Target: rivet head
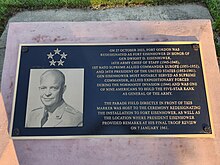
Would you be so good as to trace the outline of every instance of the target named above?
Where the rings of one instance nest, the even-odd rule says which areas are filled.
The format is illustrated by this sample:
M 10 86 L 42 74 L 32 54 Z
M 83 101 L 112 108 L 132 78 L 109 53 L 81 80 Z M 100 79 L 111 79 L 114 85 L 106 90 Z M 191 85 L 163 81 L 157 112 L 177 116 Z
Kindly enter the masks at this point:
M 27 48 L 29 47 L 24 46 L 23 45 L 21 49 L 22 53 L 27 53 L 29 49 Z
M 14 136 L 15 135 L 19 135 L 20 134 L 20 130 L 17 128 L 16 127 L 13 131 Z
M 199 50 L 199 46 L 200 45 L 196 44 L 192 46 L 194 50 L 194 51 L 198 51 Z
M 211 134 L 212 132 L 211 127 L 209 126 L 204 126 L 203 129 L 205 133 Z

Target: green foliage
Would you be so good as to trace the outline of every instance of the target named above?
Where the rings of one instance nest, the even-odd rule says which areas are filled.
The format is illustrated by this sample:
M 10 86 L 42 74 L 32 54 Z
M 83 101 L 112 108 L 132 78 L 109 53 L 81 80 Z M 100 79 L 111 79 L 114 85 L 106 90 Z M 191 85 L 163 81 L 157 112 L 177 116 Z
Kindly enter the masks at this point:
M 0 35 L 1 33 L 4 29 L 5 27 L 4 26 L 6 25 L 2 24 L 6 21 L 5 18 L 6 20 L 6 15 L 5 15 L 7 12 L 7 8 L 2 6 L 0 6 Z
M 0 6 L 1 4 L 8 7 L 27 8 L 40 8 L 49 7 L 47 8 L 56 7 L 75 7 L 80 8 L 92 6 L 90 7 L 111 7 L 120 6 L 139 5 L 153 5 L 172 4 L 185 3 L 194 2 L 198 2 L 202 0 L 0 0 Z
M 35 9 L 44 8 L 54 8 L 67 7 L 80 8 L 87 7 L 91 5 L 89 0 L 6 0 L 4 1 L 2 0 L 2 3 L 4 6 L 18 8 L 28 9 L 31 8 Z
M 189 3 L 196 2 L 201 2 L 201 0 L 153 0 L 153 4 L 156 5 L 172 4 Z
M 90 0 L 91 4 L 93 8 L 102 8 L 102 7 L 106 8 L 120 6 L 125 6 L 142 5 L 147 5 L 147 6 L 151 5 L 155 5 L 172 4 L 186 3 L 193 2 L 199 2 L 202 0 Z
M 220 41 L 218 39 L 220 35 L 220 0 L 203 0 L 203 1 L 207 6 L 214 20 L 213 23 L 213 27 L 215 40 L 216 46 L 217 55 L 220 57 Z

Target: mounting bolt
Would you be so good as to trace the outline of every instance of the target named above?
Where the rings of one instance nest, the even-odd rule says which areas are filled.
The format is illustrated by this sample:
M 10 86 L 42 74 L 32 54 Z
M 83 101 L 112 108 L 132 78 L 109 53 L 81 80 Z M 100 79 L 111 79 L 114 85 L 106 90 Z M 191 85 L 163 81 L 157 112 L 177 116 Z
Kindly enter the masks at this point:
M 199 49 L 199 45 L 198 44 L 195 44 L 191 46 L 193 47 L 194 51 L 198 51 Z
M 20 130 L 17 128 L 16 127 L 13 131 L 14 135 L 19 135 L 20 134 Z
M 22 53 L 27 53 L 29 49 L 27 48 L 29 47 L 24 46 L 23 45 L 21 49 Z
M 209 126 L 204 126 L 203 129 L 205 133 L 211 134 L 212 132 L 211 127 Z

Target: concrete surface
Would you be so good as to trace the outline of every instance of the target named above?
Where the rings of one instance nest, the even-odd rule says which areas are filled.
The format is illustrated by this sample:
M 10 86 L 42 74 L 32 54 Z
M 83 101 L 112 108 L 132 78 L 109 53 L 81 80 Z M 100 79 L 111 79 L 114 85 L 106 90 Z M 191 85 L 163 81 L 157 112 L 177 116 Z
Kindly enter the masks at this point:
M 112 21 L 135 20 L 139 21 L 142 20 L 176 20 L 199 19 L 212 19 L 208 9 L 200 5 L 192 4 L 188 4 L 184 5 L 173 5 L 167 6 L 145 7 L 147 6 L 137 7 L 118 8 L 102 10 L 69 9 L 51 10 L 29 11 L 21 12 L 17 14 L 8 21 L 11 22 L 41 22 L 48 21 L 46 22 L 53 21 L 70 21 L 74 22 L 85 21 Z M 7 27 L 0 38 L 0 79 L 1 77 L 2 69 L 3 65 L 6 41 L 7 35 Z M 0 81 L 1 83 L 1 78 Z
M 188 20 L 184 21 L 127 21 L 119 22 L 115 21 L 109 22 L 64 22 L 56 23 L 52 22 L 20 23 L 10 23 L 6 53 L 5 64 L 3 72 L 2 87 L 2 94 L 4 98 L 7 113 L 10 117 L 12 103 L 14 84 L 15 86 L 15 77 L 18 48 L 18 44 L 25 43 L 79 43 L 88 42 L 92 43 L 101 42 L 120 42 L 175 41 L 179 40 L 189 41 L 194 40 L 200 42 L 203 51 L 202 55 L 204 72 L 209 99 L 209 104 L 213 120 L 213 124 L 215 132 L 215 138 L 93 138 L 62 140 L 14 140 L 15 147 L 20 165 L 28 165 L 51 164 L 55 165 L 66 164 L 79 164 L 88 165 L 92 164 L 99 165 L 119 165 L 123 164 L 130 165 L 140 165 L 144 164 L 153 165 L 159 164 L 170 165 L 216 165 L 220 164 L 220 123 L 219 119 L 220 113 L 220 105 L 219 101 L 220 97 L 220 88 L 218 88 L 220 81 L 219 73 L 215 51 L 211 25 L 210 20 Z
M 3 165 L 18 165 L 18 162 L 16 154 L 14 147 L 13 140 L 9 138 L 8 131 L 8 122 L 5 108 L 3 100 L 1 93 L 0 94 L 0 140 L 0 164 Z

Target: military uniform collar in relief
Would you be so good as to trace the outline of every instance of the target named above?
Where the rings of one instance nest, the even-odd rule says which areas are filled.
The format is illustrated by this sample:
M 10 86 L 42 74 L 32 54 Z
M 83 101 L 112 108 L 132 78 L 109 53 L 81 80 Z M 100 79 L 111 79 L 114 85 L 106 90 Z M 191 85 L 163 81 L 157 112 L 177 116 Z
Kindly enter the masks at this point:
M 50 118 L 54 118 L 61 119 L 65 109 L 66 105 L 67 105 L 63 99 L 60 103 L 60 105 L 55 109 L 53 113 L 49 114 L 51 115 Z M 44 111 L 47 112 L 47 110 L 44 106 Z

